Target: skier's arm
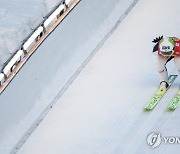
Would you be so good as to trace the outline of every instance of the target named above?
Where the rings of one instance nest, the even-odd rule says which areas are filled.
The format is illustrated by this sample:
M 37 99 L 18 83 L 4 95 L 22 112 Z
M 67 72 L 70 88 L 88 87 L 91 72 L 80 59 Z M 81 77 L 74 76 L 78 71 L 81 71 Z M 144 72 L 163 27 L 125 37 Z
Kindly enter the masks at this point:
M 163 40 L 163 36 L 158 36 L 160 37 L 157 37 L 151 42 L 155 43 L 156 43 L 156 44 L 153 49 L 153 53 L 154 52 L 158 51 L 158 47 L 159 43 L 158 43 L 162 38 Z
M 158 43 L 156 43 L 156 44 L 153 48 L 153 52 L 159 51 L 158 50 Z

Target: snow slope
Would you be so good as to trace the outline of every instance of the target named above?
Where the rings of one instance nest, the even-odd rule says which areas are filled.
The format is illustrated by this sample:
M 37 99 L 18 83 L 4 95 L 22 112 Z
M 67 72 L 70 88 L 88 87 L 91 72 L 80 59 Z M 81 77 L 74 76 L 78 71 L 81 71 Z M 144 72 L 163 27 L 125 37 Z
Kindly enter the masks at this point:
M 23 42 L 23 38 L 24 40 L 31 32 L 36 26 L 42 22 L 44 16 L 46 16 L 56 5 L 62 1 L 63 0 L 25 0 L 27 1 L 21 0 L 13 0 L 9 1 L 5 0 L 0 0 L 0 30 L 0 69 L 1 69 L 3 65 L 10 57 L 20 46 Z
M 179 132 L 180 128 L 179 121 L 180 107 L 174 112 L 167 112 L 165 109 L 168 103 L 178 89 L 179 79 L 175 81 L 171 88 L 158 106 L 152 112 L 144 113 L 143 108 L 154 93 L 158 86 L 159 80 L 156 71 L 156 56 L 151 53 L 152 45 L 151 40 L 156 36 L 164 34 L 166 36 L 180 36 L 179 26 L 180 20 L 176 17 L 179 11 L 180 1 L 176 0 L 169 1 L 167 0 L 141 0 L 135 7 L 94 57 L 83 70 L 64 94 L 60 97 L 55 105 L 42 122 L 29 138 L 22 148 L 19 150 L 18 154 L 57 154 L 61 153 L 66 154 L 94 154 L 99 153 L 106 154 L 120 154 L 124 153 L 129 154 L 160 153 L 167 154 L 171 153 L 178 154 L 180 149 L 180 144 L 161 144 L 161 146 L 155 149 L 150 149 L 146 142 L 147 135 L 151 132 L 157 131 L 166 136 L 180 136 Z M 167 65 L 171 74 L 178 74 L 172 61 Z
M 109 36 L 113 30 L 113 27 L 123 19 L 127 12 L 125 12 L 133 1 L 134 0 L 104 0 L 103 3 L 103 7 L 99 7 L 102 3 L 101 1 L 96 1 L 82 0 L 77 6 L 41 45 L 16 76 L 0 96 L 0 133 L 0 153 L 7 154 L 13 151 L 14 152 L 20 147 L 36 126 L 38 122 L 40 122 L 52 106 L 64 92 L 87 62 L 100 47 L 106 38 L 107 34 Z

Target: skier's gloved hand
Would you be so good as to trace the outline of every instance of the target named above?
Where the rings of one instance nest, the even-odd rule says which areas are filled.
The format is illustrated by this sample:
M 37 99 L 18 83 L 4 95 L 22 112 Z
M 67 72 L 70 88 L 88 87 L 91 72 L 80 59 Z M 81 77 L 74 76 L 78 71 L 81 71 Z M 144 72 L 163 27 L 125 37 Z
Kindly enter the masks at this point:
M 155 43 L 159 42 L 163 37 L 163 35 L 158 37 L 157 37 L 151 42 Z

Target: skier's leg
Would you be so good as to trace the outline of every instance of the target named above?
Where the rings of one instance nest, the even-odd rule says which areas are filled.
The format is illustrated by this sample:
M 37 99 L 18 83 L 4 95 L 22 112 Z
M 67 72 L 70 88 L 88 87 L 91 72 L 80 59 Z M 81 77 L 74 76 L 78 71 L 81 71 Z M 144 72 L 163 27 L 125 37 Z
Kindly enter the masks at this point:
M 160 78 L 160 83 L 164 81 L 167 82 L 168 82 L 168 73 L 166 68 L 166 64 L 168 60 L 168 58 L 160 56 L 158 56 L 157 66 L 157 70 L 159 74 Z

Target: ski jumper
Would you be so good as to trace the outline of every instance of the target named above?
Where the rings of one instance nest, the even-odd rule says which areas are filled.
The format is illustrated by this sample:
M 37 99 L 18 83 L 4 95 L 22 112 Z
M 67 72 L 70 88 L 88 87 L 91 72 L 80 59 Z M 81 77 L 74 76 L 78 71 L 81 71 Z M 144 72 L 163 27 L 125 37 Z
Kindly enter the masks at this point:
M 160 77 L 160 82 L 164 81 L 168 82 L 168 74 L 167 70 L 166 65 L 170 60 L 174 59 L 175 66 L 177 67 L 179 73 L 180 75 L 180 39 L 176 38 L 177 37 L 172 37 L 173 40 L 175 45 L 174 48 L 174 52 L 172 56 L 167 56 L 167 57 L 162 55 L 160 51 L 159 45 L 159 41 L 155 46 L 154 45 L 153 52 L 158 51 L 157 69 L 158 72 Z

